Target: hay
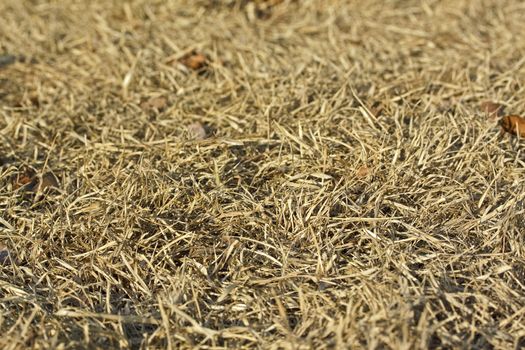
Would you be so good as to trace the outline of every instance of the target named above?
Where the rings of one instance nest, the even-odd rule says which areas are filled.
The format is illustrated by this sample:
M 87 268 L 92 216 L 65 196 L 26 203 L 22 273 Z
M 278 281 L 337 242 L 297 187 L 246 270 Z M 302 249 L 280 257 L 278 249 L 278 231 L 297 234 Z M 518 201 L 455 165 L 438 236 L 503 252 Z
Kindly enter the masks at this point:
M 525 346 L 524 173 L 523 141 L 518 137 L 500 133 L 497 116 L 486 112 L 487 100 L 502 105 L 509 114 L 525 114 L 524 4 L 519 1 L 348 1 L 343 0 L 265 1 L 79 1 L 73 2 L 3 0 L 0 4 L 0 149 L 1 164 L 0 187 L 0 347 L 4 349 L 97 348 L 177 349 L 262 348 L 405 348 L 519 348 Z M 42 182 L 46 173 L 57 177 L 52 187 L 30 191 L 20 182 L 29 167 Z

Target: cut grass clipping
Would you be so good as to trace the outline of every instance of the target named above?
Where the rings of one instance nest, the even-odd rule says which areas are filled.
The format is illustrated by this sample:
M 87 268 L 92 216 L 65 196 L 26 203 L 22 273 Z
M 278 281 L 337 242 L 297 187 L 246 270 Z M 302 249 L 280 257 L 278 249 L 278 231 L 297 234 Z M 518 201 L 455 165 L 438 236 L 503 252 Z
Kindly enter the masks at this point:
M 0 349 L 222 349 L 231 348 L 290 349 L 517 349 L 525 347 L 525 157 L 525 40 L 525 6 L 519 0 L 371 1 L 324 0 L 240 1 L 177 0 L 169 1 L 57 1 L 1 0 L 0 5 L 0 329 Z

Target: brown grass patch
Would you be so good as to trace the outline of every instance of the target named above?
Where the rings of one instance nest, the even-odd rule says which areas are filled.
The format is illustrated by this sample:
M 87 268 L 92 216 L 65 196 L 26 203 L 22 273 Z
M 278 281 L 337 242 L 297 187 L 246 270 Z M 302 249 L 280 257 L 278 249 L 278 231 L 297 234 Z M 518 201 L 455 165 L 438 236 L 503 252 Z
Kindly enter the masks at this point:
M 508 114 L 525 115 L 524 5 L 519 1 L 348 1 L 344 0 L 264 1 L 79 1 L 73 2 L 4 0 L 0 2 L 0 296 L 0 349 L 100 348 L 173 349 L 190 348 L 364 348 L 377 349 L 456 348 L 511 349 L 525 346 L 525 301 L 524 140 L 500 132 L 497 118 L 488 118 L 483 101 L 498 101 Z M 17 181 L 29 167 L 44 181 L 45 173 L 56 177 L 48 190 L 27 191 Z M 184 60 L 198 54 L 199 68 Z

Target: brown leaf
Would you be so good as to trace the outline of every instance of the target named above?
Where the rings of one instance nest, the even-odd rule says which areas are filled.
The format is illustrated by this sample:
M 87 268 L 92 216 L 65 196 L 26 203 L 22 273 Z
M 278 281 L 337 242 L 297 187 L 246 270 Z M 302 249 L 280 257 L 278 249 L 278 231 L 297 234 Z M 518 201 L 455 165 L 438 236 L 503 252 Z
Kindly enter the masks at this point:
M 142 109 L 147 110 L 154 109 L 158 110 L 162 110 L 167 106 L 167 102 L 168 102 L 166 98 L 162 96 L 157 96 L 159 97 L 153 97 L 145 101 L 143 101 L 140 105 Z
M 181 63 L 188 68 L 194 70 L 199 70 L 207 66 L 208 62 L 207 63 L 207 58 L 203 54 L 195 52 L 192 52 L 188 54 L 179 59 L 180 64 Z
M 48 172 L 42 175 L 42 179 L 39 186 L 39 190 L 41 191 L 52 188 L 59 189 L 60 186 L 58 180 L 55 175 L 51 172 Z
M 355 172 L 356 177 L 360 178 L 364 178 L 368 176 L 371 172 L 371 169 L 364 165 L 362 166 L 356 170 L 356 174 Z
M 498 103 L 490 101 L 486 101 L 482 103 L 481 102 L 481 107 L 482 111 L 490 116 L 501 116 L 504 110 L 504 106 Z
M 29 187 L 33 186 L 36 182 L 35 177 L 36 173 L 33 169 L 27 168 L 26 168 L 21 172 L 19 173 L 14 177 L 12 181 L 13 187 L 14 189 L 18 189 L 22 187 Z
M 525 118 L 515 115 L 504 116 L 500 121 L 500 124 L 503 130 L 507 132 L 511 133 L 515 135 L 518 134 L 522 137 L 525 137 Z
M 17 189 L 26 185 L 30 184 L 32 180 L 32 178 L 31 178 L 25 174 L 22 174 L 17 177 L 13 184 L 14 188 Z
M 60 186 L 57 178 L 52 172 L 48 172 L 44 174 L 40 177 L 34 170 L 30 168 L 26 168 L 23 172 L 19 173 L 13 180 L 13 186 L 15 190 L 21 188 L 26 191 L 35 193 L 44 191 L 52 188 L 59 189 Z
M 207 137 L 207 133 L 205 127 L 199 122 L 195 122 L 191 124 L 190 123 L 187 128 L 191 138 L 195 140 L 201 140 L 206 138 Z

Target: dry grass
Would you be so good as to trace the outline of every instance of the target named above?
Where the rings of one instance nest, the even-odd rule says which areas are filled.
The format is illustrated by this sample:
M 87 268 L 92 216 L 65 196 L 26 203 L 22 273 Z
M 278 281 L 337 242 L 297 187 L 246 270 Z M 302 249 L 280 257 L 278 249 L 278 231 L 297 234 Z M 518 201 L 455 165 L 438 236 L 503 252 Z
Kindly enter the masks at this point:
M 525 4 L 517 0 L 370 1 L 316 0 L 263 2 L 194 0 L 74 1 L 1 0 L 0 5 L 0 157 L 0 245 L 0 345 L 1 349 L 54 348 L 218 349 L 222 348 L 515 349 L 525 347 L 525 183 L 524 140 L 500 132 L 495 119 L 479 107 L 486 100 L 501 103 L 508 114 L 525 114 Z M 195 71 L 184 66 L 192 52 L 204 55 L 208 64 Z M 37 185 L 50 173 L 56 175 L 58 186 Z M 22 186 L 31 170 L 37 174 L 32 186 Z

